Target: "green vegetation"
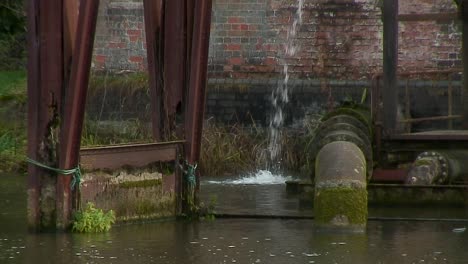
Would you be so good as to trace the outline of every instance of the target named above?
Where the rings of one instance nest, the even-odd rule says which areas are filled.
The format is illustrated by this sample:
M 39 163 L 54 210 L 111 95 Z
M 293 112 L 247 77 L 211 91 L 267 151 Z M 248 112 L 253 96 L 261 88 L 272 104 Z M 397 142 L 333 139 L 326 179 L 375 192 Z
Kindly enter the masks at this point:
M 367 221 L 367 189 L 357 189 L 340 187 L 338 188 L 334 188 L 317 190 L 315 191 L 314 210 L 315 219 L 317 223 L 328 224 L 337 216 L 345 216 L 349 224 L 354 225 L 364 225 Z
M 26 18 L 23 5 L 24 1 L 22 0 L 2 0 L 0 3 L 0 70 L 15 70 L 23 68 L 26 60 Z
M 24 170 L 26 166 L 24 160 L 26 148 L 26 124 L 25 120 L 26 84 L 26 73 L 22 71 L 0 71 L 0 171 L 17 171 Z
M 201 174 L 205 176 L 216 176 L 245 173 L 261 169 L 265 169 L 268 159 L 268 130 L 258 127 L 254 124 L 249 127 L 238 125 L 224 126 L 218 125 L 208 121 L 205 123 L 203 132 L 200 165 Z M 308 144 L 313 138 L 314 132 L 318 125 L 318 119 L 308 120 L 304 130 L 298 131 L 286 131 L 281 140 L 281 146 L 282 150 L 281 162 L 282 168 L 286 171 L 298 174 L 310 175 L 311 171 L 313 167 L 308 165 L 308 157 L 305 152 Z
M 5 103 L 11 101 L 15 101 L 19 103 L 26 103 L 26 71 L 0 71 L 0 103 Z
M 105 232 L 109 231 L 112 225 L 115 221 L 115 213 L 111 210 L 106 213 L 104 213 L 102 209 L 95 208 L 94 203 L 87 203 L 86 208 L 78 211 L 74 215 L 74 220 L 72 228 L 72 232 L 87 233 L 92 233 Z

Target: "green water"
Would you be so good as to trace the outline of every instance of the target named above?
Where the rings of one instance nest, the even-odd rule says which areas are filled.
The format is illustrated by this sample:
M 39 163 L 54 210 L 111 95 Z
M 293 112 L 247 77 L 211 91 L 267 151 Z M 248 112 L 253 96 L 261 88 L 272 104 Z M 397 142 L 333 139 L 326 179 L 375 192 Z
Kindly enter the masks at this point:
M 26 231 L 25 218 L 25 177 L 9 175 L 0 175 L 0 204 L 2 211 L 0 222 L 0 263 L 192 263 L 467 263 L 468 255 L 468 232 L 456 233 L 452 229 L 466 226 L 467 222 L 383 221 L 369 221 L 366 233 L 361 234 L 320 232 L 314 230 L 314 220 L 233 219 L 221 219 L 197 222 L 177 221 L 115 226 L 108 234 L 31 234 Z M 258 210 L 265 212 L 269 210 L 274 211 L 275 202 L 292 212 L 295 205 L 282 191 L 284 186 L 258 186 L 258 193 L 239 192 L 239 190 L 248 190 L 254 192 L 255 185 L 234 188 L 238 194 L 229 193 L 218 185 L 205 185 L 201 187 L 207 197 L 214 195 L 217 189 L 228 197 L 238 197 L 230 208 L 224 205 L 227 201 L 218 205 L 234 213 L 238 204 L 244 203 L 247 208 L 254 209 L 252 201 L 259 200 Z

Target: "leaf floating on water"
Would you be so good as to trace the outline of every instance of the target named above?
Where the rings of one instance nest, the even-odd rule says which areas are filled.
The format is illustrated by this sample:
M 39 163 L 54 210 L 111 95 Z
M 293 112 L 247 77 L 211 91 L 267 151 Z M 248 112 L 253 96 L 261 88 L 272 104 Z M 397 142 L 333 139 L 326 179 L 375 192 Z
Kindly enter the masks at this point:
M 235 246 L 233 245 L 229 245 L 228 248 L 235 248 Z
M 466 232 L 464 231 L 466 231 L 466 227 L 462 227 L 464 228 L 454 228 L 452 231 L 456 233 Z
M 302 254 L 308 257 L 315 257 L 320 256 L 320 254 L 314 253 L 309 253 L 311 254 L 308 253 L 304 253 Z
M 346 243 L 344 242 L 340 242 L 337 244 L 342 245 L 346 245 Z

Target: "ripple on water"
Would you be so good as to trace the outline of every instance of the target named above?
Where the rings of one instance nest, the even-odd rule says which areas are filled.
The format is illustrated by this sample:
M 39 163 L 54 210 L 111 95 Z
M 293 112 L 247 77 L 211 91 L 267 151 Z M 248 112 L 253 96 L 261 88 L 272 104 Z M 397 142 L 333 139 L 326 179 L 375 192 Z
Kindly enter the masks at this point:
M 213 184 L 220 184 L 241 185 L 264 185 L 283 184 L 287 181 L 294 179 L 290 176 L 286 176 L 274 174 L 269 171 L 265 170 L 260 170 L 254 174 L 247 175 L 238 179 L 231 179 L 219 181 L 214 180 L 206 182 Z

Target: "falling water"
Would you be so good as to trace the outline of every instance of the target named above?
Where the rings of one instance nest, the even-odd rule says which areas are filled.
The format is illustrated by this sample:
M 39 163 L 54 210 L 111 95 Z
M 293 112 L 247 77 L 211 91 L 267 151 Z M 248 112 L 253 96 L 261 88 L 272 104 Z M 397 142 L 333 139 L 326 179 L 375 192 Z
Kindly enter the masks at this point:
M 281 147 L 282 129 L 284 121 L 283 108 L 289 102 L 288 89 L 289 76 L 287 59 L 295 56 L 297 51 L 297 47 L 294 42 L 297 32 L 298 27 L 302 24 L 302 11 L 304 0 L 298 0 L 297 10 L 294 15 L 294 19 L 287 31 L 286 41 L 284 45 L 284 54 L 280 62 L 283 66 L 283 79 L 272 92 L 271 99 L 273 109 L 273 113 L 270 122 L 270 136 L 268 150 L 270 154 L 268 168 L 274 171 L 278 171 L 279 170 L 281 154 L 282 150 Z

